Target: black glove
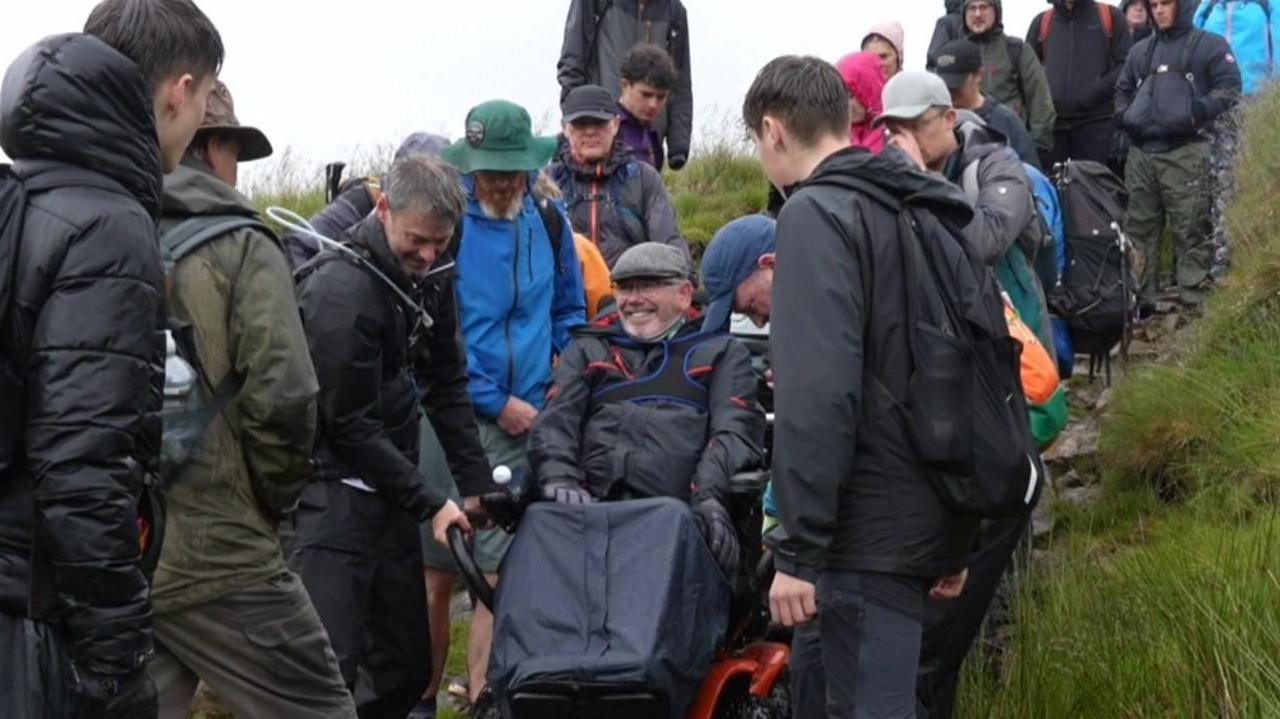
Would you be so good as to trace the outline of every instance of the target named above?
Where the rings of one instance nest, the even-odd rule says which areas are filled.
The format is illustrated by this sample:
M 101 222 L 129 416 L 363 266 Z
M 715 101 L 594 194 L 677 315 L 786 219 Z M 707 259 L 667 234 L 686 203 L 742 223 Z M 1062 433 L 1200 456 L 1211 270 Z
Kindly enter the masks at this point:
M 585 489 L 575 484 L 566 482 L 557 482 L 544 485 L 543 496 L 545 500 L 568 505 L 582 505 L 596 502 L 595 498 Z
M 713 498 L 701 501 L 694 508 L 695 518 L 702 534 L 718 564 L 731 581 L 736 573 L 740 557 L 740 550 L 735 528 L 726 509 L 718 500 Z
M 156 688 L 145 669 L 122 675 L 107 675 L 73 667 L 74 690 L 90 704 L 104 709 L 91 715 L 105 719 L 155 719 L 158 709 Z
M 683 168 L 687 163 L 688 157 L 683 154 L 673 154 L 668 159 L 668 165 L 672 170 L 677 171 Z

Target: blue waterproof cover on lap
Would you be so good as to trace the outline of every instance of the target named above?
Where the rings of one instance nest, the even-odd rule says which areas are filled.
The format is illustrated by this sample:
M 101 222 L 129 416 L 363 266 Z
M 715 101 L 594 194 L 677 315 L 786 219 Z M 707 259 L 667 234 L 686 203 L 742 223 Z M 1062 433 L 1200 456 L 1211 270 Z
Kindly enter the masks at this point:
M 688 505 L 673 499 L 649 499 L 585 505 L 535 504 L 526 513 L 500 569 L 496 597 L 494 638 L 488 677 L 500 705 L 523 685 L 560 681 L 621 685 L 653 691 L 672 717 L 682 717 L 693 700 L 727 629 L 731 590 L 698 531 Z

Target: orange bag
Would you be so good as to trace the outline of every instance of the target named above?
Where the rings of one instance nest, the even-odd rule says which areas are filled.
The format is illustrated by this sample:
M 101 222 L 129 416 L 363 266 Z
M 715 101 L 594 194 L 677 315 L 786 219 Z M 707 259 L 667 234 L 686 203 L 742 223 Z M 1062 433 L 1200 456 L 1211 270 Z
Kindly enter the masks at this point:
M 1058 389 L 1060 381 L 1055 362 L 1029 327 L 1022 321 L 1007 294 L 1002 293 L 1006 319 L 1010 335 L 1022 343 L 1021 363 L 1020 372 L 1025 395 L 1029 404 L 1042 405 L 1049 401 Z
M 612 286 L 609 268 L 599 250 L 585 235 L 574 233 L 575 244 L 582 272 L 586 297 L 586 318 L 589 323 L 594 319 L 606 303 L 612 303 Z

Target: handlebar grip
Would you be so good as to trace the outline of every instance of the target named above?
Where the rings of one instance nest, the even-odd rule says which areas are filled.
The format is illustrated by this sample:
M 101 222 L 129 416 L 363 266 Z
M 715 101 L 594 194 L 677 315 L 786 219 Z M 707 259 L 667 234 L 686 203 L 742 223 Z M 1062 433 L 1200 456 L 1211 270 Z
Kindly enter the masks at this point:
M 446 530 L 449 548 L 460 573 L 474 597 L 484 606 L 492 612 L 494 605 L 494 589 L 478 566 L 473 554 L 471 544 L 466 535 L 460 527 L 453 525 Z

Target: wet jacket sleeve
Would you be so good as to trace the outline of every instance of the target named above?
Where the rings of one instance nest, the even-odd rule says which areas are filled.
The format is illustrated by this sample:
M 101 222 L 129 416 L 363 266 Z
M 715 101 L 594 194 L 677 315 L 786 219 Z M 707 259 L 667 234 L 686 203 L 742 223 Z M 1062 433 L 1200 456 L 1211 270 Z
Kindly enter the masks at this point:
M 240 415 L 240 438 L 253 492 L 269 517 L 278 517 L 294 506 L 310 474 L 310 463 L 316 426 L 316 401 L 318 386 L 296 302 L 293 283 L 284 256 L 275 243 L 255 231 L 239 232 L 243 250 L 231 302 L 228 335 L 230 357 L 236 374 L 245 380 L 235 402 Z
M 734 474 L 757 466 L 761 462 L 765 428 L 765 415 L 757 399 L 758 381 L 752 366 L 750 353 L 746 346 L 735 340 L 728 343 L 711 376 L 709 399 L 710 410 L 707 445 L 703 450 L 694 474 L 692 502 L 696 503 L 706 495 L 725 502 L 729 481 Z
M 585 371 L 588 360 L 582 341 L 573 343 L 561 356 L 555 368 L 553 384 L 545 407 L 539 414 L 529 434 L 528 448 L 531 468 L 540 483 L 567 482 L 582 486 L 585 478 L 579 465 L 582 431 L 587 419 L 591 390 Z
M 675 86 L 671 95 L 668 111 L 668 127 L 666 133 L 667 157 L 668 161 L 676 157 L 688 158 L 690 150 L 693 122 L 693 107 L 689 29 L 686 9 L 680 4 L 677 9 L 678 15 L 673 24 L 677 32 L 670 49 L 672 57 L 678 70 Z
M 637 163 L 641 173 L 642 191 L 647 240 L 673 246 L 681 249 L 690 260 L 692 267 L 692 259 L 686 239 L 679 232 L 676 213 L 671 202 L 670 197 L 659 173 L 647 164 Z
M 1053 149 L 1053 132 L 1057 116 L 1047 78 L 1043 67 L 1032 51 L 1024 45 L 1018 61 L 1020 65 L 1019 72 L 1022 79 L 1028 127 L 1038 149 L 1046 153 Z
M 1225 40 L 1219 36 L 1207 33 L 1196 52 L 1203 53 L 1207 59 L 1208 93 L 1192 102 L 1192 113 L 1197 126 L 1207 125 L 1234 106 L 1239 99 L 1242 89 L 1242 79 L 1238 63 L 1228 58 L 1232 50 Z
M 368 302 L 368 295 L 376 290 L 361 270 L 341 274 L 313 275 L 301 294 L 304 324 L 309 338 L 320 388 L 319 403 L 320 420 L 331 448 L 346 464 L 361 473 L 361 479 L 422 522 L 434 514 L 447 499 L 422 481 L 415 465 L 405 458 L 387 435 L 381 411 L 382 361 L 381 335 L 385 321 L 379 309 Z
M 594 59 L 587 56 L 594 43 L 596 26 L 592 0 L 571 0 L 565 27 L 561 53 L 557 68 L 557 79 L 561 87 L 561 102 L 571 89 L 589 83 L 589 64 Z
M 964 229 L 965 238 L 984 265 L 993 266 L 1004 256 L 1026 229 L 1033 218 L 1034 204 L 1031 187 L 1025 171 L 1012 151 L 1003 149 L 981 160 L 978 169 L 979 194 L 975 202 L 973 219 Z
M 848 206 L 829 211 L 819 206 L 812 196 L 802 192 L 788 201 L 778 220 L 779 243 L 771 326 L 772 367 L 775 373 L 775 411 L 773 479 L 780 519 L 786 535 L 774 548 L 779 571 L 815 582 L 833 535 L 842 485 L 852 475 L 857 421 L 860 413 L 863 352 L 864 301 L 858 248 L 852 245 L 866 241 L 846 226 L 841 218 L 855 215 Z
M 459 324 L 454 284 L 450 279 L 441 289 L 441 301 L 434 317 L 435 323 L 428 342 L 427 366 L 420 366 L 417 373 L 425 389 L 423 406 L 444 451 L 448 465 L 462 496 L 478 496 L 494 490 L 489 465 L 479 438 L 475 412 L 468 389 L 468 377 L 465 348 Z
M 1130 52 L 1122 67 L 1116 83 L 1114 117 L 1118 126 L 1133 100 L 1137 87 L 1138 82 L 1141 78 L 1138 67 L 1138 57 L 1142 55 L 1145 60 L 1146 52 Z
M 68 230 L 59 219 L 48 222 L 69 235 L 62 258 L 51 261 L 40 281 L 51 288 L 31 326 L 25 447 L 27 466 L 31 477 L 35 534 L 32 551 L 51 568 L 51 586 L 66 613 L 61 625 L 67 633 L 73 658 L 81 667 L 109 675 L 141 670 L 153 644 L 148 582 L 140 566 L 137 509 L 145 469 L 154 465 L 160 442 L 159 412 L 163 390 L 162 271 L 154 225 L 139 211 L 135 216 L 106 214 L 87 230 Z M 29 228 L 45 217 L 30 207 L 25 220 Z
M 581 267 L 578 258 L 570 220 L 558 205 L 555 210 L 561 214 L 562 239 L 560 245 L 560 255 L 559 264 L 563 271 L 556 272 L 552 310 L 553 349 L 558 356 L 569 346 L 571 339 L 571 329 L 586 323 L 585 294 Z

